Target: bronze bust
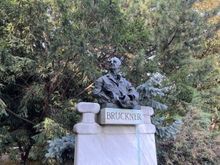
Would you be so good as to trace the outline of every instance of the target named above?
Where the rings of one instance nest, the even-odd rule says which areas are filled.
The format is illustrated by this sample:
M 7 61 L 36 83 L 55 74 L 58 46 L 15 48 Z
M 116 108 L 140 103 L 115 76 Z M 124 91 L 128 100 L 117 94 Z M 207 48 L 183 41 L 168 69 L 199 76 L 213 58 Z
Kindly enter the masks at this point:
M 137 109 L 141 109 L 138 103 L 139 94 L 131 84 L 131 83 L 124 78 L 120 72 L 121 62 L 120 58 L 114 57 L 109 60 L 109 73 L 97 79 L 95 83 L 95 87 L 93 91 L 94 96 L 98 99 L 98 101 L 102 108 L 106 107 L 117 108 Z

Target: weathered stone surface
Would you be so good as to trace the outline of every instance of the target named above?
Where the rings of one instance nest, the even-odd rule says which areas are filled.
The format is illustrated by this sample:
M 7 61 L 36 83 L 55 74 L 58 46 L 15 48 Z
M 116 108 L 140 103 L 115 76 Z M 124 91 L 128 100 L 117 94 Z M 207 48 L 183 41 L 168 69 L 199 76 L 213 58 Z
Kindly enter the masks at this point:
M 120 125 L 122 126 L 118 125 L 109 125 L 101 126 L 101 132 L 99 133 L 108 134 L 136 134 L 137 132 L 143 134 L 154 134 L 156 130 L 154 125 L 152 124 L 141 124 L 139 125 L 135 125 L 137 126 L 131 125 L 125 125 L 127 126 Z
M 142 124 L 144 123 L 144 119 L 143 114 L 141 110 L 120 109 L 114 108 L 103 108 L 105 109 L 101 109 L 99 117 L 100 120 L 100 124 L 110 124 L 127 125 L 131 125 Z
M 141 105 L 141 109 L 143 114 L 144 122 L 144 124 L 150 124 L 151 122 L 151 117 L 154 113 L 153 108 L 152 107 L 142 106 Z
M 76 139 L 75 156 L 75 160 L 74 165 L 157 165 L 156 152 L 154 134 L 137 134 L 133 133 L 131 134 L 106 134 L 84 135 L 78 135 Z M 126 126 L 124 126 L 126 130 Z
M 75 125 L 73 129 L 74 129 L 74 133 L 75 132 L 78 134 L 97 134 L 101 132 L 101 128 L 99 124 L 95 123 L 94 124 L 84 123 L 79 123 Z
M 94 116 L 88 114 L 86 118 L 79 123 L 74 126 L 74 129 L 76 133 L 75 157 L 74 161 L 74 165 L 157 165 L 156 152 L 154 133 L 155 133 L 155 126 L 150 123 L 150 117 L 153 113 L 151 108 L 142 107 L 146 112 L 142 119 L 142 124 L 134 125 L 126 125 L 122 124 L 118 125 L 113 125 L 109 124 L 100 126 L 99 124 L 95 123 Z M 88 118 L 94 118 L 92 119 L 86 119 Z
M 153 108 L 148 106 L 141 106 L 141 110 L 143 111 L 144 115 L 148 116 L 152 116 L 154 113 Z
M 86 102 L 81 102 L 77 104 L 76 107 L 79 112 L 84 113 L 95 113 L 95 114 L 99 112 L 100 110 L 100 105 L 96 103 Z
M 99 104 L 95 103 L 85 102 L 79 102 L 76 107 L 78 111 L 82 113 L 82 118 L 81 122 L 80 122 L 75 125 L 74 126 L 74 131 L 78 134 L 96 134 L 100 132 L 101 132 L 101 130 L 100 125 L 96 123 L 95 118 L 97 117 L 94 115 L 100 111 L 100 107 Z

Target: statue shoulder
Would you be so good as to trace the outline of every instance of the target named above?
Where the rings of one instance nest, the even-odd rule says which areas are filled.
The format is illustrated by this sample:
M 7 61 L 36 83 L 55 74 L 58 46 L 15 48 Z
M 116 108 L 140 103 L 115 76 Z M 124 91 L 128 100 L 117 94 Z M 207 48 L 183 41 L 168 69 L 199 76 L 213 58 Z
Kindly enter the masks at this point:
M 121 79 L 125 84 L 130 85 L 132 84 L 123 76 L 122 75 Z
M 109 74 L 105 74 L 107 75 L 104 75 L 100 77 L 95 81 L 97 82 L 102 82 L 107 80 L 109 76 Z

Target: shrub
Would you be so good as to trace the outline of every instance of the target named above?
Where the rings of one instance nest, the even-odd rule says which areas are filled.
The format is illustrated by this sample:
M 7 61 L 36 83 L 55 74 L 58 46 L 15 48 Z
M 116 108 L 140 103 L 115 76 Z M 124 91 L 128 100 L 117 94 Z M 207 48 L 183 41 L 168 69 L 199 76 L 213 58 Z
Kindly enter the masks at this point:
M 75 140 L 73 136 L 68 135 L 61 138 L 57 138 L 53 140 L 49 141 L 49 144 L 48 151 L 45 156 L 48 162 L 48 163 L 52 164 L 52 163 L 54 164 L 58 162 L 59 164 L 63 164 L 68 161 L 73 161 L 74 159 L 74 142 Z

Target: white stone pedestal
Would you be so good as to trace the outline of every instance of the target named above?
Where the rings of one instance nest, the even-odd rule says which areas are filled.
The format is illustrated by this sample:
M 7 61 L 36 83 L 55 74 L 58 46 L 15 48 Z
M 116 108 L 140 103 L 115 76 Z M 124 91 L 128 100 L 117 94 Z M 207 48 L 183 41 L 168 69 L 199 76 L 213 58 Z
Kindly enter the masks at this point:
M 150 123 L 150 117 L 153 113 L 153 109 L 149 107 L 142 107 L 143 124 L 139 124 L 131 125 L 132 121 L 129 122 L 130 125 L 126 125 L 122 120 L 123 125 L 118 124 L 114 120 L 114 125 L 100 125 L 95 122 L 95 114 L 99 112 L 99 105 L 95 103 L 88 103 L 82 102 L 77 105 L 78 111 L 83 113 L 82 121 L 74 126 L 74 129 L 76 133 L 75 158 L 74 165 L 157 165 L 155 142 L 154 134 L 155 132 L 155 126 Z M 122 117 L 123 120 L 126 117 Z

